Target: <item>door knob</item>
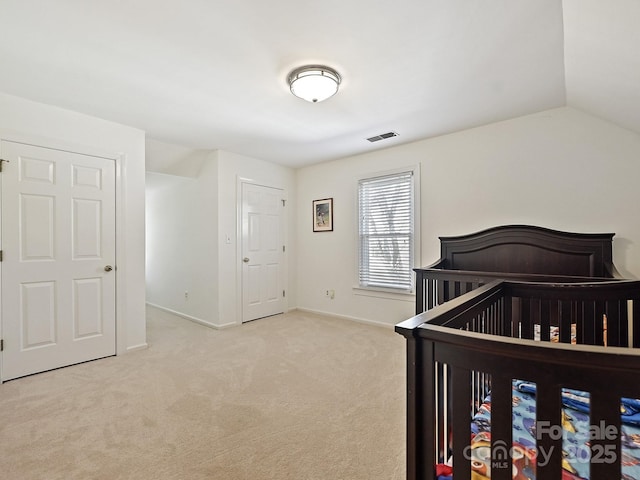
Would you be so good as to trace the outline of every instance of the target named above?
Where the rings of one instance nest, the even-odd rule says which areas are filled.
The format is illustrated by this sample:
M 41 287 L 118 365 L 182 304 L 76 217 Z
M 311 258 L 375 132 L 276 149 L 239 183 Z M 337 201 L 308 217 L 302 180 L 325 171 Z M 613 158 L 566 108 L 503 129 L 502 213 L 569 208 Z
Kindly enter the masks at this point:
M 247 263 L 251 260 L 247 257 L 244 257 L 243 260 L 244 263 Z
M 113 269 L 114 268 L 110 265 L 106 265 L 104 268 L 105 271 L 108 272 L 112 271 Z

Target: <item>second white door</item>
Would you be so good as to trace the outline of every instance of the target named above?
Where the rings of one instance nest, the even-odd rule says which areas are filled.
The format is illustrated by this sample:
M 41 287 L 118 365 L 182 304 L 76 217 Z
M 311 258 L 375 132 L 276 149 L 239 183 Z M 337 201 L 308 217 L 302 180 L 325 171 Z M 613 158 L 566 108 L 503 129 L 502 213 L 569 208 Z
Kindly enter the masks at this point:
M 283 264 L 284 248 L 282 229 L 283 190 L 247 183 L 242 183 L 242 256 L 243 266 L 242 270 L 243 308 L 242 321 L 244 322 L 284 312 Z

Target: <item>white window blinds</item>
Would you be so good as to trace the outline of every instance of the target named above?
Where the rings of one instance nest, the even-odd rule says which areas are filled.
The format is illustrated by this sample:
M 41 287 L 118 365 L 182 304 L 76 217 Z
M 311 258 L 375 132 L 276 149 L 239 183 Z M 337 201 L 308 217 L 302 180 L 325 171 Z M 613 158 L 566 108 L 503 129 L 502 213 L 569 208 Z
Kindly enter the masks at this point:
M 361 287 L 373 287 L 397 289 L 411 291 L 413 287 L 414 239 L 414 191 L 413 172 L 409 171 L 400 173 L 359 180 L 359 283 Z

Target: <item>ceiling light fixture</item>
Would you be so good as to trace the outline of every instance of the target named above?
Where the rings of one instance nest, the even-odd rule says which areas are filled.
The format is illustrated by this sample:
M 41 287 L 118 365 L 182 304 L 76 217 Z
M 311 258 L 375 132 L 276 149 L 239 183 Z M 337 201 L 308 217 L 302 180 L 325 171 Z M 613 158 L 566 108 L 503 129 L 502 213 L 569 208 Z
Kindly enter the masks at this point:
M 293 70 L 288 76 L 288 82 L 292 93 L 296 96 L 312 103 L 320 102 L 332 96 L 336 93 L 341 82 L 341 76 L 333 69 L 329 67 L 320 65 L 308 65 Z

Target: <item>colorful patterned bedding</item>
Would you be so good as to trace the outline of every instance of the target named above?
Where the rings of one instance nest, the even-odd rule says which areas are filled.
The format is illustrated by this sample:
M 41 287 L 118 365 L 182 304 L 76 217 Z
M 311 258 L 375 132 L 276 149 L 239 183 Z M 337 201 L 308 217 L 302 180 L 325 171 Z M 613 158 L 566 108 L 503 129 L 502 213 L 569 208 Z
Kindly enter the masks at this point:
M 563 388 L 562 438 L 563 460 L 563 480 L 589 479 L 589 465 L 591 453 L 588 443 L 590 433 L 589 410 L 589 397 L 588 393 Z M 513 414 L 513 448 L 510 453 L 513 463 L 513 478 L 517 480 L 535 480 L 536 455 L 535 384 L 521 381 L 514 381 L 512 398 Z M 640 400 L 622 398 L 621 403 L 621 412 L 622 480 L 640 480 Z M 484 480 L 489 478 L 491 458 L 490 439 L 490 425 L 491 399 L 489 395 L 482 405 L 472 421 L 472 438 L 469 456 L 472 463 L 472 480 Z M 439 480 L 448 480 L 452 479 L 450 466 L 438 465 L 436 469 Z M 612 452 L 603 450 L 601 458 L 605 462 Z M 546 452 L 540 452 L 543 460 Z

